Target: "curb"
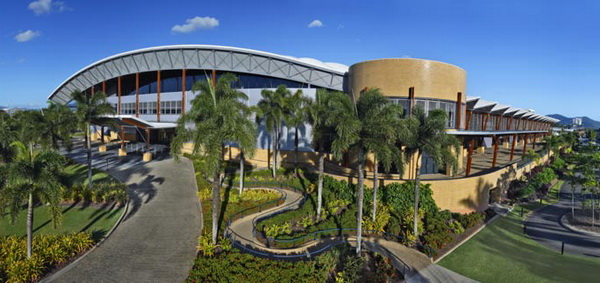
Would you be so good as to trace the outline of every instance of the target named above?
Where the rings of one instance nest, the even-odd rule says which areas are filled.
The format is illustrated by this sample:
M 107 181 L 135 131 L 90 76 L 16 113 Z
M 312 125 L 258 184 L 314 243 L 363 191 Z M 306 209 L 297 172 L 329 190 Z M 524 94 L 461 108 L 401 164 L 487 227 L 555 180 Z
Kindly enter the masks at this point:
M 107 238 L 112 234 L 121 223 L 127 214 L 128 213 L 130 201 L 128 199 L 125 205 L 124 211 L 117 221 L 104 237 L 90 249 L 70 263 L 64 267 L 38 281 L 43 283 L 50 282 L 55 279 L 59 276 L 73 268 L 76 264 L 84 258 L 98 247 L 102 245 Z M 121 179 L 109 173 L 113 177 L 123 183 Z M 109 172 L 103 171 L 107 173 Z
M 566 221 L 565 222 L 565 218 L 569 212 L 568 212 L 564 214 L 559 218 L 559 223 L 565 227 L 569 230 L 573 232 L 578 233 L 584 234 L 589 236 L 600 237 L 600 233 L 598 233 L 581 229 L 571 225 Z

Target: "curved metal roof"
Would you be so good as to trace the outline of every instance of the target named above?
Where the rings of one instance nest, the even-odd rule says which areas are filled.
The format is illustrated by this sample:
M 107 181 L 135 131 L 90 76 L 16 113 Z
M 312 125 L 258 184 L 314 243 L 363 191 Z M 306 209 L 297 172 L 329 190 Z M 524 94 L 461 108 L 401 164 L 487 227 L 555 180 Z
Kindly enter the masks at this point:
M 249 49 L 233 47 L 210 45 L 174 45 L 140 49 L 118 54 L 105 58 L 85 67 L 74 74 L 58 86 L 47 99 L 62 103 L 67 103 L 71 100 L 70 95 L 74 90 L 84 90 L 104 81 L 120 76 L 144 72 L 160 70 L 193 69 L 211 69 L 234 72 L 249 73 L 296 81 L 320 87 L 338 90 L 343 90 L 344 75 L 348 70 L 348 66 L 337 63 L 327 63 L 311 58 L 298 58 Z

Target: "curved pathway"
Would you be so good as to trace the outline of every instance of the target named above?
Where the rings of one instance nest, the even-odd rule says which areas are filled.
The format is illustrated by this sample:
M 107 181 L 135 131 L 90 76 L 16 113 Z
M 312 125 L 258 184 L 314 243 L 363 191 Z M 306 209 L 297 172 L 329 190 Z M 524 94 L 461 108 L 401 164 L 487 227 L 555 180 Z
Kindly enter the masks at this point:
M 353 236 L 342 239 L 338 237 L 326 238 L 321 238 L 309 242 L 297 248 L 285 249 L 269 248 L 259 241 L 254 234 L 255 223 L 259 220 L 285 211 L 297 209 L 302 204 L 303 195 L 292 190 L 276 188 L 269 188 L 282 192 L 285 197 L 285 202 L 278 206 L 240 218 L 231 223 L 228 229 L 228 234 L 236 244 L 251 252 L 281 256 L 305 254 L 308 256 L 341 243 L 349 243 L 355 247 L 357 239 Z M 468 278 L 432 263 L 428 257 L 421 253 L 396 242 L 386 240 L 379 237 L 363 237 L 363 247 L 391 258 L 393 266 L 405 275 L 407 282 L 476 282 Z
M 107 165 L 110 173 L 129 185 L 129 207 L 123 221 L 103 243 L 79 261 L 49 277 L 46 281 L 57 282 L 180 282 L 185 280 L 196 256 L 196 243 L 202 227 L 201 209 L 196 194 L 196 184 L 192 164 L 188 159 L 182 158 L 180 164 L 167 157 L 147 163 L 141 162 L 141 156 L 132 155 L 120 158 L 116 157 L 116 152 L 112 151 L 102 155 L 94 149 L 94 166 L 105 170 Z M 78 162 L 85 163 L 85 150 L 79 149 L 67 155 Z
M 600 237 L 573 231 L 565 227 L 561 222 L 561 217 L 571 211 L 571 186 L 566 181 L 561 188 L 561 198 L 559 202 L 555 204 L 549 205 L 533 213 L 525 222 L 527 235 L 547 247 L 560 252 L 562 243 L 565 242 L 565 253 L 596 257 L 600 257 Z M 576 208 L 581 206 L 581 203 L 576 200 Z M 576 194 L 580 191 L 577 187 Z

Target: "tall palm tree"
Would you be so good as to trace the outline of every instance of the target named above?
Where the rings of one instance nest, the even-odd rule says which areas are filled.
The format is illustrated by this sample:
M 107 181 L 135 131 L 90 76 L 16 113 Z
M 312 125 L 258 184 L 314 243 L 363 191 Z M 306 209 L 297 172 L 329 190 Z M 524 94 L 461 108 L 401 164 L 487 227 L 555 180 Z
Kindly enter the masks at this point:
M 286 127 L 294 127 L 294 145 L 295 149 L 294 162 L 296 169 L 298 165 L 299 145 L 299 128 L 303 126 L 308 119 L 308 107 L 309 99 L 303 95 L 301 90 L 297 90 L 296 92 L 288 97 L 285 104 L 287 108 Z
M 322 208 L 322 202 L 323 182 L 324 170 L 325 148 L 327 142 L 326 137 L 329 133 L 332 133 L 334 129 L 326 123 L 329 112 L 329 99 L 333 96 L 330 92 L 324 89 L 318 89 L 316 93 L 315 100 L 309 100 L 307 103 L 308 120 L 312 128 L 312 147 L 317 150 L 319 154 L 318 167 L 318 173 L 317 192 L 318 196 L 317 217 L 320 217 Z
M 72 99 L 76 102 L 77 106 L 75 113 L 79 127 L 83 129 L 85 133 L 87 156 L 88 186 L 91 190 L 92 186 L 92 154 L 90 134 L 90 128 L 93 123 L 102 124 L 106 124 L 110 121 L 106 117 L 115 113 L 113 107 L 107 102 L 105 93 L 101 92 L 92 93 L 82 92 L 77 90 L 71 93 Z
M 406 160 L 416 159 L 414 186 L 414 219 L 413 232 L 416 239 L 418 240 L 419 202 L 419 189 L 421 173 L 420 162 L 424 152 L 439 165 L 449 165 L 455 172 L 457 167 L 457 159 L 452 152 L 452 148 L 459 153 L 459 143 L 456 138 L 446 133 L 446 124 L 447 116 L 446 112 L 440 109 L 432 110 L 427 115 L 421 107 L 415 106 L 412 111 L 412 115 L 406 120 L 406 126 L 408 131 L 403 143 L 405 156 Z
M 264 121 L 267 131 L 271 132 L 270 137 L 274 160 L 272 168 L 272 173 L 275 178 L 276 176 L 276 171 L 279 166 L 278 158 L 279 152 L 279 142 L 283 124 L 288 113 L 287 112 L 288 108 L 286 105 L 287 99 L 292 93 L 287 89 L 285 85 L 280 85 L 275 91 L 264 89 L 261 93 L 262 98 L 258 103 L 256 107 L 256 123 L 260 125 Z
M 246 104 L 247 96 L 243 93 L 232 88 L 231 83 L 237 80 L 236 76 L 228 73 L 221 76 L 214 85 L 208 77 L 205 81 L 198 81 L 191 90 L 200 92 L 192 101 L 192 109 L 179 119 L 175 137 L 171 144 L 171 151 L 176 157 L 180 155 L 184 142 L 193 142 L 193 154 L 199 154 L 204 158 L 206 173 L 211 176 L 212 190 L 212 241 L 216 245 L 218 232 L 218 221 L 220 202 L 220 195 L 222 164 L 224 159 L 224 147 L 226 143 L 237 142 L 244 148 L 252 143 L 250 136 L 255 133 L 254 127 L 246 127 L 250 109 Z
M 75 114 L 66 105 L 50 102 L 48 108 L 42 110 L 42 114 L 45 122 L 42 128 L 42 135 L 48 139 L 49 145 L 53 148 L 58 150 L 61 142 L 67 150 L 71 150 L 73 144 L 71 138 L 74 131 L 77 127 L 77 120 Z
M 330 113 L 327 118 L 328 125 L 335 127 L 332 149 L 335 158 L 340 160 L 345 152 L 351 150 L 358 153 L 357 171 L 358 175 L 358 192 L 357 201 L 358 205 L 357 228 L 357 253 L 361 252 L 364 188 L 364 168 L 366 156 L 371 153 L 376 153 L 386 168 L 390 168 L 395 157 L 399 158 L 399 154 L 392 154 L 397 151 L 396 143 L 398 136 L 398 129 L 401 124 L 401 108 L 382 95 L 378 89 L 370 89 L 362 92 L 355 104 L 351 97 L 342 93 L 333 93 L 328 106 Z
M 59 207 L 59 203 L 61 199 L 61 184 L 59 180 L 60 170 L 65 163 L 64 159 L 58 152 L 51 150 L 39 150 L 34 148 L 33 143 L 29 143 L 28 147 L 20 141 L 15 141 L 11 145 L 15 153 L 14 158 L 11 162 L 6 165 L 5 173 L 6 179 L 5 184 L 0 189 L 0 215 L 4 215 L 7 209 L 10 214 L 12 223 L 16 221 L 23 203 L 27 202 L 27 256 L 31 257 L 32 252 L 33 218 L 33 212 L 34 200 L 38 200 L 47 205 L 52 219 L 56 227 L 61 219 L 61 212 Z

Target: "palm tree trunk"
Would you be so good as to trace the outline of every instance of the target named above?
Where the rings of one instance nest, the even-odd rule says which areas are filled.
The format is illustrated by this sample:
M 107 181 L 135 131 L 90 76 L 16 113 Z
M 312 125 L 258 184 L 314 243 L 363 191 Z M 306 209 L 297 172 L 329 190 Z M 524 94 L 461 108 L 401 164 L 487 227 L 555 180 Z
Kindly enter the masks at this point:
M 88 173 L 88 187 L 91 191 L 92 187 L 92 156 L 91 143 L 90 130 L 90 126 L 88 123 L 86 126 L 86 135 L 87 139 L 86 141 L 87 159 L 87 163 L 88 169 L 87 167 Z
M 296 169 L 298 166 L 298 162 L 299 148 L 298 150 L 299 144 L 299 140 L 298 135 L 299 133 L 297 125 L 295 128 L 295 142 L 294 140 L 295 146 L 295 157 L 294 161 L 295 167 Z
M 358 174 L 358 195 L 357 200 L 358 204 L 357 211 L 358 209 L 357 216 L 357 243 L 356 250 L 357 254 L 361 254 L 362 232 L 362 221 L 363 209 L 364 187 L 364 174 L 363 170 L 364 164 L 363 150 L 362 147 L 359 151 Z
M 413 234 L 415 237 L 415 241 L 418 242 L 418 232 L 419 210 L 419 194 L 420 172 L 420 166 L 419 164 L 421 155 L 420 152 L 417 156 L 415 170 L 415 174 L 414 195 L 414 215 L 413 230 Z
M 274 127 L 273 131 L 272 140 L 272 145 L 271 143 L 273 156 L 272 173 L 273 177 L 276 178 L 276 155 L 277 157 L 276 148 L 276 130 Z
M 214 176 L 213 183 L 212 207 L 212 238 L 213 244 L 217 244 L 218 226 L 218 221 L 220 202 L 220 171 L 221 170 L 217 169 Z
M 375 155 L 374 162 L 374 174 L 373 193 L 373 208 L 372 219 L 374 223 L 376 218 L 377 198 L 377 194 L 379 182 L 378 177 L 378 169 L 377 158 Z
M 323 152 L 320 152 L 319 157 L 319 163 L 318 167 L 319 172 L 318 177 L 318 198 L 317 215 L 318 219 L 321 216 L 322 202 L 323 180 L 324 170 L 324 160 L 325 156 Z
M 592 227 L 595 227 L 595 197 L 593 193 L 592 196 Z
M 31 259 L 32 253 L 32 245 L 33 229 L 32 229 L 34 217 L 33 212 L 33 194 L 31 191 L 29 194 L 28 206 L 27 219 L 27 257 Z
M 240 196 L 242 195 L 244 186 L 244 155 L 240 148 L 240 181 L 239 190 Z

